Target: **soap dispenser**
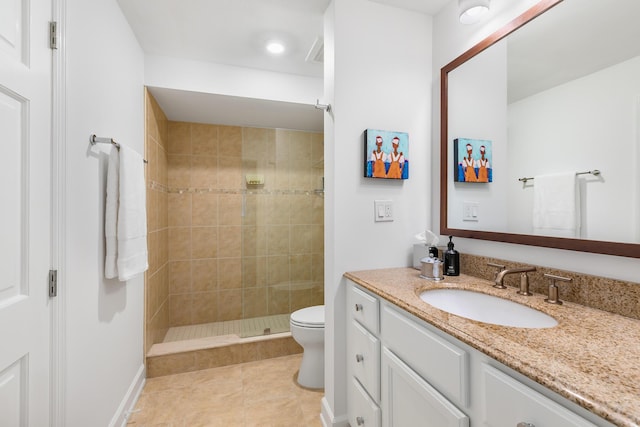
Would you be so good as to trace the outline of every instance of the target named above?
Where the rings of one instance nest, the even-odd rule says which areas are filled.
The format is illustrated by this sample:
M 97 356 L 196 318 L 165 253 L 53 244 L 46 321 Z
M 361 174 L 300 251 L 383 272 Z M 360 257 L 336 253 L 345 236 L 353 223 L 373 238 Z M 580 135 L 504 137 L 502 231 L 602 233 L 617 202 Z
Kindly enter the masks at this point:
M 454 248 L 454 244 L 452 241 L 452 236 L 449 236 L 449 242 L 447 245 L 448 249 L 444 254 L 444 274 L 450 276 L 458 276 L 460 273 L 460 268 L 459 253 Z

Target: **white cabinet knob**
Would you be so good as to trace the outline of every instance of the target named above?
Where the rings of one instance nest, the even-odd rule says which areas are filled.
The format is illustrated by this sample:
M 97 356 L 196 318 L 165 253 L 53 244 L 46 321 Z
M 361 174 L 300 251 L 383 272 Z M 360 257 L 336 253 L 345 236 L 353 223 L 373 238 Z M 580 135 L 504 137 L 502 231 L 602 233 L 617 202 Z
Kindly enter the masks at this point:
M 358 426 L 364 425 L 364 418 L 359 416 L 360 417 L 356 417 L 356 421 Z
M 362 304 L 355 304 L 355 310 L 358 311 L 362 311 L 363 309 L 363 308 Z
M 356 362 L 358 362 L 358 363 L 363 361 L 364 359 L 363 355 L 361 354 L 357 354 L 356 357 Z

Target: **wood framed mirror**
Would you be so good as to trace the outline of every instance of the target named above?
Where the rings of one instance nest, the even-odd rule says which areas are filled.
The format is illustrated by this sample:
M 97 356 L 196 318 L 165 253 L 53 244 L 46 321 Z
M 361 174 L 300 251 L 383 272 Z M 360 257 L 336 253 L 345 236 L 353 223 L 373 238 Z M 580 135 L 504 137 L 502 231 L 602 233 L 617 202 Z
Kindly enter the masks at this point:
M 589 2 L 543 0 L 441 69 L 440 234 L 460 237 L 630 257 L 640 258 L 640 49 L 639 2 L 632 0 Z M 536 234 L 530 227 L 531 208 L 534 182 L 517 178 L 564 171 L 602 171 L 601 175 L 584 174 L 578 177 L 579 213 L 581 226 L 575 238 Z M 492 183 L 459 182 L 455 181 L 454 142 L 461 138 L 492 141 L 493 157 Z M 592 104 L 581 98 L 585 92 L 599 96 Z M 508 158 L 507 153 L 520 155 L 514 159 Z M 532 150 L 528 154 L 519 144 Z

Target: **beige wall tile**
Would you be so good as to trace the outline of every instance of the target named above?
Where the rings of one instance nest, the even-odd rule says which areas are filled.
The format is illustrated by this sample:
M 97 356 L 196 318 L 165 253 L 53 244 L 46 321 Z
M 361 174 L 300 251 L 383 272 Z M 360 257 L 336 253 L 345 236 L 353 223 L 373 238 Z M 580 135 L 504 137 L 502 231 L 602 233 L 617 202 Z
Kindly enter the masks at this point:
M 270 285 L 288 283 L 290 278 L 289 273 L 289 257 L 286 255 L 282 255 L 278 256 L 269 256 L 267 259 L 267 284 Z
M 217 188 L 231 190 L 242 188 L 244 183 L 242 165 L 242 159 L 239 157 L 218 157 L 217 182 Z
M 242 266 L 243 270 L 242 275 L 242 285 L 244 289 L 249 288 L 262 287 L 266 286 L 267 280 L 267 257 L 263 256 L 257 257 L 250 257 L 244 256 L 242 259 Z
M 218 156 L 218 126 L 206 124 L 192 124 L 192 155 L 214 156 Z
M 218 292 L 202 292 L 200 293 L 194 293 L 192 303 L 192 322 L 195 324 L 209 323 L 217 320 L 217 300 Z
M 290 280 L 295 283 L 296 282 L 311 282 L 312 278 L 312 256 L 309 254 L 303 254 L 299 255 L 290 255 Z
M 187 188 L 191 187 L 191 156 L 185 155 L 168 155 L 168 178 L 168 186 L 171 188 Z
M 218 227 L 192 227 L 192 259 L 215 258 L 218 256 Z
M 280 283 L 282 284 L 270 285 L 268 288 L 268 309 L 270 315 L 290 313 L 290 309 L 291 295 L 288 283 Z
M 203 189 L 212 188 L 217 188 L 218 184 L 218 158 L 214 157 L 196 156 L 192 156 L 191 175 L 191 187 Z
M 170 261 L 185 260 L 191 259 L 192 252 L 191 251 L 191 242 L 192 238 L 191 233 L 191 228 L 187 227 L 173 227 L 169 228 L 168 237 L 168 257 Z
M 265 316 L 268 314 L 267 295 L 267 288 L 261 288 L 243 289 L 243 314 L 244 318 L 248 318 Z
M 218 195 L 209 193 L 195 193 L 192 197 L 192 224 L 195 226 L 214 226 L 218 225 Z
M 159 240 L 159 232 L 155 231 L 147 234 L 148 258 L 149 269 L 148 270 L 151 274 L 155 273 L 159 267 L 158 256 L 159 258 L 159 248 L 158 244 Z
M 219 209 L 218 225 L 242 225 L 242 209 L 243 195 L 239 194 L 221 194 L 218 199 Z
M 308 226 L 304 225 L 290 225 L 290 243 L 291 241 L 290 252 L 293 254 L 307 254 L 312 252 L 312 230 Z
M 242 244 L 243 256 L 248 257 L 259 256 L 263 256 L 267 254 L 267 233 L 268 227 L 264 226 L 246 226 L 242 228 Z
M 168 155 L 165 149 L 162 146 L 157 153 L 157 161 L 158 181 L 161 185 L 168 186 Z
M 200 259 L 192 261 L 192 287 L 194 292 L 216 291 L 218 286 L 218 259 L 213 258 L 211 259 Z
M 218 261 L 218 289 L 238 289 L 242 287 L 242 262 L 241 258 L 220 258 Z
M 239 226 L 222 226 L 218 228 L 219 232 L 218 249 L 218 256 L 222 258 L 237 258 L 242 256 L 242 228 Z
M 219 155 L 223 157 L 235 157 L 240 158 L 242 155 L 242 128 L 233 126 L 219 126 Z
M 170 375 L 178 373 L 188 372 L 196 370 L 195 363 L 195 352 L 187 352 L 176 354 L 147 358 L 147 377 L 150 378 L 161 376 Z
M 233 289 L 231 290 L 220 290 L 218 296 L 218 321 L 222 321 L 240 319 L 242 315 L 242 306 L 241 302 L 242 294 L 242 289 Z
M 267 252 L 269 256 L 276 255 L 285 255 L 289 254 L 290 244 L 290 232 L 288 225 L 272 225 L 267 227 Z
M 146 177 L 148 182 L 150 181 L 159 182 L 158 155 L 158 145 L 155 139 L 147 138 L 145 146 L 145 158 L 147 161 L 145 169 Z
M 192 260 L 187 260 L 183 261 L 172 261 L 168 263 L 169 279 L 169 294 L 184 294 L 192 291 L 191 287 L 192 279 L 191 273 L 192 265 Z
M 164 228 L 159 231 L 159 249 L 158 260 L 160 265 L 163 265 L 167 263 L 169 259 L 168 253 L 169 245 L 169 228 Z
M 152 232 L 158 230 L 159 226 L 158 218 L 159 204 L 159 192 L 155 190 L 147 188 L 146 194 L 147 198 L 147 204 L 146 208 L 147 218 L 147 228 L 148 232 Z
M 170 227 L 183 226 L 191 226 L 192 216 L 192 194 L 188 193 L 168 193 L 168 224 Z
M 177 154 L 189 155 L 192 153 L 191 146 L 191 123 L 177 122 L 170 121 L 168 124 L 168 152 L 170 155 Z
M 192 302 L 193 294 L 178 294 L 169 296 L 170 318 L 170 326 L 180 326 L 192 324 Z
M 165 191 L 159 191 L 158 196 L 159 209 L 158 212 L 158 228 L 162 229 L 168 227 L 168 193 Z
M 290 203 L 291 208 L 290 221 L 291 224 L 312 224 L 312 214 L 313 200 L 310 196 L 306 195 L 296 195 L 290 197 L 291 205 Z

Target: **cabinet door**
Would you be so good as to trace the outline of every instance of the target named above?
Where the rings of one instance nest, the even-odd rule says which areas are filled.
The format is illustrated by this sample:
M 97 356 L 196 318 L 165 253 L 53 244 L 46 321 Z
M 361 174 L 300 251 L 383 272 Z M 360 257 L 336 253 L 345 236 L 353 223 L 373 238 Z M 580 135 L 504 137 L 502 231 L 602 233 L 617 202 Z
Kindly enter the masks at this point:
M 484 393 L 484 425 L 491 427 L 515 426 L 519 423 L 529 423 L 536 427 L 595 427 L 595 425 L 555 402 L 516 380 L 510 376 L 488 365 L 483 364 Z
M 371 399 L 366 392 L 355 378 L 351 376 L 348 392 L 348 416 L 350 427 L 380 427 L 380 408 Z
M 389 350 L 383 346 L 382 357 L 382 401 L 383 427 L 411 427 L 415 426 L 434 427 L 469 427 L 469 418 L 444 397 L 434 388 Z

